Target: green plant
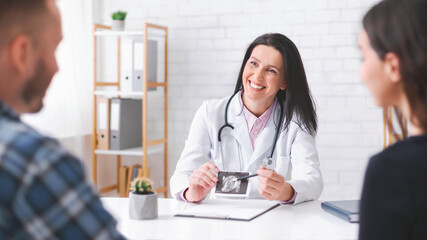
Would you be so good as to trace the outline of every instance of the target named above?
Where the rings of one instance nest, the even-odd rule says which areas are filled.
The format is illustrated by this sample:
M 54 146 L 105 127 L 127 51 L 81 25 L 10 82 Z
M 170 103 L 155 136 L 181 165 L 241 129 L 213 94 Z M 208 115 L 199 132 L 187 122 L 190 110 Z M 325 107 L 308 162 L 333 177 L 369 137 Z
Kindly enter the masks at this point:
M 131 185 L 130 190 L 136 194 L 149 194 L 153 193 L 152 188 L 152 182 L 149 178 L 141 177 L 136 177 L 131 183 Z
M 112 19 L 115 20 L 121 20 L 121 21 L 125 20 L 127 13 L 128 12 L 120 11 L 116 11 L 118 12 L 114 12 L 112 15 Z

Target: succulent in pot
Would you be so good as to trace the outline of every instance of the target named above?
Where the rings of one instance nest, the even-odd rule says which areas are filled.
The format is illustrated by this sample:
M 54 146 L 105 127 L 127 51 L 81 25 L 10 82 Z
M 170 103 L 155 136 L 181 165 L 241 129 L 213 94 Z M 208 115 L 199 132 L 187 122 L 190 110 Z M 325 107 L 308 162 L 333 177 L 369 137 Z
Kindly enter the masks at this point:
M 139 220 L 152 219 L 157 218 L 158 214 L 158 205 L 157 194 L 153 190 L 153 185 L 151 180 L 147 178 L 141 177 L 136 177 L 131 183 L 129 198 L 129 215 L 131 219 Z

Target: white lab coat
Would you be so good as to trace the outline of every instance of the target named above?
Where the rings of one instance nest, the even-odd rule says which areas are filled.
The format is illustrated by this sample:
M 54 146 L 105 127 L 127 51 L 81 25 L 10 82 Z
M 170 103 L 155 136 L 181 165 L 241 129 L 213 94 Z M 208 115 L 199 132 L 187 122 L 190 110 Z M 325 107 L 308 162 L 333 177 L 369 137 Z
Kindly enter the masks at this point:
M 178 193 L 189 187 L 189 180 L 193 171 L 211 160 L 220 170 L 229 171 L 243 171 L 255 173 L 262 164 L 263 159 L 270 155 L 276 127 L 278 123 L 280 108 L 277 104 L 268 121 L 255 143 L 255 149 L 253 149 L 247 125 L 243 111 L 243 106 L 240 95 L 238 93 L 230 103 L 228 114 L 228 121 L 235 129 L 226 128 L 221 132 L 224 163 L 221 162 L 218 138 L 218 130 L 225 124 L 224 116 L 226 104 L 230 97 L 222 99 L 205 101 L 198 110 L 193 120 L 187 141 L 170 182 L 172 196 L 176 197 Z M 323 182 L 319 166 L 317 151 L 315 145 L 315 138 L 299 127 L 295 122 L 291 121 L 288 129 L 280 132 L 273 158 L 276 162 L 276 172 L 282 175 L 289 184 L 293 187 L 297 194 L 294 204 L 316 199 L 320 196 L 323 186 Z M 259 182 L 257 176 L 250 179 L 249 198 L 262 198 L 258 191 Z

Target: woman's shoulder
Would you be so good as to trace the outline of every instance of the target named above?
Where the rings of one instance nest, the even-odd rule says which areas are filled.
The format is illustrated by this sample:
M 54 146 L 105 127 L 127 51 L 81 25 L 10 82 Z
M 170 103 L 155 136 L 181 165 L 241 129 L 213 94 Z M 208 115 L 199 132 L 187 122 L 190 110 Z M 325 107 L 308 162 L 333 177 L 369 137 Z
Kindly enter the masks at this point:
M 201 108 L 208 112 L 216 111 L 220 108 L 222 112 L 224 109 L 230 97 L 228 96 L 220 99 L 211 99 L 203 101 L 203 102 L 200 107 Z
M 427 160 L 425 156 L 427 156 L 427 136 L 423 137 L 412 137 L 397 143 L 389 147 L 382 152 L 375 155 L 370 159 L 365 175 L 364 190 L 362 196 L 362 200 L 367 198 L 371 199 L 371 205 L 374 198 L 377 201 L 388 201 L 390 207 L 393 200 L 396 204 L 395 205 L 403 206 L 410 202 L 413 208 L 418 210 L 423 209 L 424 213 L 427 213 L 427 206 L 425 203 L 427 199 L 427 192 L 419 187 L 427 185 Z
M 226 104 L 226 103 L 229 99 L 230 97 L 228 96 L 223 98 L 213 99 L 205 100 L 203 103 L 210 107 L 220 106 L 221 105 Z
M 385 149 L 379 154 L 376 156 L 383 158 L 395 159 L 408 158 L 412 159 L 423 158 L 427 155 L 427 135 L 423 135 L 421 136 L 416 136 L 405 139 L 394 144 Z M 427 161 L 426 162 L 427 165 Z
M 427 154 L 427 135 L 422 136 L 411 137 L 396 143 L 383 150 L 383 151 L 373 156 L 370 161 L 369 167 L 376 169 L 395 169 L 399 171 L 406 170 L 427 169 L 427 162 L 426 158 Z
M 303 132 L 310 135 L 310 134 L 307 128 L 304 124 L 303 122 L 296 111 L 294 111 L 293 114 L 292 118 L 289 123 L 288 130 L 288 131 L 295 132 Z M 286 115 L 282 124 L 282 128 L 285 128 L 286 124 Z

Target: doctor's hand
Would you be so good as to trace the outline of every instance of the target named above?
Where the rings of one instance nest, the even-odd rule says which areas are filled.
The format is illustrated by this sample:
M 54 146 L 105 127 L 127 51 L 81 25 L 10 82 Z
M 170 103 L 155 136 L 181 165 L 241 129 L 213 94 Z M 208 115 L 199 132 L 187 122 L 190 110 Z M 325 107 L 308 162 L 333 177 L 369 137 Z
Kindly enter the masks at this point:
M 274 171 L 267 169 L 262 165 L 257 172 L 259 180 L 259 187 L 258 191 L 265 199 L 270 200 L 274 200 L 287 201 L 291 200 L 295 192 L 293 188 L 289 183 L 285 182 L 284 177 Z
M 204 199 L 211 190 L 215 185 L 217 183 L 218 179 L 215 173 L 220 172 L 216 165 L 211 162 L 207 162 L 199 168 L 193 171 L 192 176 L 191 174 L 189 188 L 185 191 L 184 196 L 187 201 L 194 202 L 198 202 Z

